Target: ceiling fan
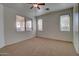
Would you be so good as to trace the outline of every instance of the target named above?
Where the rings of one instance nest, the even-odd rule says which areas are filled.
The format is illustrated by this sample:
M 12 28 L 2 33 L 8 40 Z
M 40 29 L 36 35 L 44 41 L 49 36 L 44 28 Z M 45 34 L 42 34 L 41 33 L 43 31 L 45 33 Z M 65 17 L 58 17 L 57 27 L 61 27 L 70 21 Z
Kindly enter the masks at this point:
M 32 4 L 32 8 L 31 6 L 30 9 L 35 8 L 40 9 L 40 6 L 44 6 L 46 4 L 44 3 L 29 3 Z

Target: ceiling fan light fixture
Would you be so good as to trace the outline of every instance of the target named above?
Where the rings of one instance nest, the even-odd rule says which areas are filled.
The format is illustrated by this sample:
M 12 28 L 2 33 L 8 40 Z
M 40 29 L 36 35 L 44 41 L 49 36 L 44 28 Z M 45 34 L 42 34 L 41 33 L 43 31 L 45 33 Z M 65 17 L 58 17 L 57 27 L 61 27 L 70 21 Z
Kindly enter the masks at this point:
M 34 5 L 33 3 L 33 7 L 37 8 L 38 6 L 39 5 L 35 3 Z
M 45 3 L 31 3 L 32 5 L 33 6 L 29 9 L 35 8 L 40 9 L 43 5 L 44 7 Z

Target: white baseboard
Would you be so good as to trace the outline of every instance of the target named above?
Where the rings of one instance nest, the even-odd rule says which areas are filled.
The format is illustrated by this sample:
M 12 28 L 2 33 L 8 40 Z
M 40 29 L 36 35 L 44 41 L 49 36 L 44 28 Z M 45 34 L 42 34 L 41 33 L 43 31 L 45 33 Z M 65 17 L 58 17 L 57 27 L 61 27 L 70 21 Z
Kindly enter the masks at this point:
M 73 41 L 73 46 L 75 50 L 76 53 L 79 54 L 79 50 L 78 46 L 74 44 L 74 43 Z
M 77 54 L 79 54 L 79 49 L 78 49 L 75 47 L 74 47 Z
M 4 43 L 1 47 L 0 45 L 0 49 L 1 48 L 5 47 L 5 45 Z
M 22 41 L 30 39 L 35 37 L 36 36 L 32 36 L 27 38 L 26 38 L 19 41 L 8 43 L 4 46 L 6 46 L 18 43 Z
M 53 40 L 51 39 L 55 40 L 60 41 L 70 42 L 73 42 L 71 41 L 63 40 L 55 38 L 46 37 L 40 36 L 35 36 L 37 37 L 49 39 Z

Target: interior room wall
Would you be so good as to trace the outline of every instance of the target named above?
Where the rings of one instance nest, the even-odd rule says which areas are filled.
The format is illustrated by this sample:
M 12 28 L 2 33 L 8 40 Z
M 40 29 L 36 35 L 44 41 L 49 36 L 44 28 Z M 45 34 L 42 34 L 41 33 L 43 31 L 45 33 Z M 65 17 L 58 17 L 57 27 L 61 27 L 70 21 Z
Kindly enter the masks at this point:
M 4 13 L 3 15 L 4 10 L 2 9 L 4 9 L 3 5 L 0 4 L 0 48 L 4 47 L 5 43 L 5 42 L 4 38 L 5 40 L 4 35 L 4 16 L 3 18 Z
M 73 27 L 72 23 L 73 21 L 72 17 L 73 15 L 73 8 L 68 8 L 70 9 L 67 9 L 59 11 L 49 13 L 41 16 L 37 17 L 37 21 L 39 19 L 43 19 L 43 31 L 38 31 L 37 29 L 37 36 L 40 37 L 48 38 L 53 39 L 65 41 L 72 42 L 73 38 L 73 33 L 72 28 L 73 30 L 72 26 Z M 71 28 L 70 32 L 61 32 L 60 29 L 60 15 L 64 15 L 65 14 L 69 14 L 71 19 L 70 20 L 70 28 Z
M 78 5 L 78 55 L 79 53 L 79 3 Z
M 20 15 L 24 16 L 28 15 L 20 11 L 18 11 L 14 9 L 8 7 L 4 7 L 4 27 L 5 31 L 4 29 L 5 35 L 5 41 L 6 45 L 8 45 L 19 42 L 25 40 L 29 39 L 33 37 L 35 37 L 35 30 L 36 32 L 35 27 L 35 18 L 32 18 L 33 22 L 33 31 L 29 32 L 28 31 L 26 32 L 17 32 L 16 29 L 16 15 Z M 26 17 L 26 19 L 27 19 L 27 18 Z
M 78 8 L 79 8 L 78 4 L 75 4 L 74 8 L 73 9 L 73 40 L 74 46 L 75 48 L 77 53 L 79 53 L 79 12 Z

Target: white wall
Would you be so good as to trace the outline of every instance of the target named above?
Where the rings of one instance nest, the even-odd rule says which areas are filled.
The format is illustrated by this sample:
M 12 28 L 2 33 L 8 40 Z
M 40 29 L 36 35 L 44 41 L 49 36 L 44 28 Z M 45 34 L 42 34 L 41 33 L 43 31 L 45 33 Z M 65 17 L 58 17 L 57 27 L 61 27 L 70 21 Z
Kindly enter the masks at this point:
M 21 15 L 26 16 L 27 14 L 26 15 L 23 13 L 15 10 L 11 8 L 5 7 L 4 8 L 4 26 L 5 32 L 4 30 L 5 34 L 5 41 L 6 45 L 7 45 L 19 42 L 24 40 L 29 39 L 35 36 L 35 26 L 34 28 L 35 24 L 35 19 L 33 17 L 33 27 L 34 27 L 32 32 L 16 32 L 16 14 L 17 14 Z
M 61 10 L 63 11 L 52 12 L 48 14 L 47 14 L 37 17 L 39 19 L 43 19 L 43 31 L 42 32 L 38 32 L 37 30 L 37 36 L 40 37 L 48 38 L 53 39 L 67 41 L 72 42 L 73 37 L 72 39 L 73 34 L 72 27 L 72 15 L 73 17 L 72 12 L 73 12 L 72 9 L 71 7 L 71 9 Z M 61 32 L 59 26 L 60 28 L 60 15 L 62 15 L 63 14 L 70 14 L 71 18 L 70 20 L 71 22 L 71 31 L 69 32 Z
M 4 38 L 4 22 L 3 13 L 3 9 L 4 9 L 2 5 L 0 5 L 0 48 L 4 47 L 5 43 Z
M 79 14 L 78 10 L 78 6 L 77 3 L 74 7 L 73 12 L 73 40 L 74 46 L 76 50 L 77 53 L 79 53 Z

